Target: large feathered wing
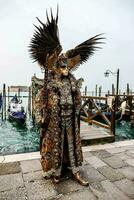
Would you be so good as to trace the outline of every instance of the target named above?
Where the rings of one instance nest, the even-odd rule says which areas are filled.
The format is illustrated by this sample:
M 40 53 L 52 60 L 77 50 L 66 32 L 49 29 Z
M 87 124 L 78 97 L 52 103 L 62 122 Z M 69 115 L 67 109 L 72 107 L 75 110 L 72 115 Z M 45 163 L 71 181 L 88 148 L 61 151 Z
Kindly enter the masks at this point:
M 57 56 L 59 55 L 62 49 L 59 38 L 58 27 L 57 22 L 58 24 L 58 8 L 57 10 L 57 14 L 56 18 L 53 17 L 52 10 L 51 11 L 51 19 L 49 19 L 47 12 L 46 14 L 47 18 L 47 22 L 45 23 L 42 22 L 37 18 L 40 23 L 40 25 L 38 26 L 34 25 L 36 29 L 30 43 L 29 48 L 30 53 L 31 57 L 34 61 L 34 62 L 36 61 L 40 64 L 41 68 L 49 67 L 47 65 L 46 67 L 47 59 L 48 57 L 52 55 L 55 51 L 57 52 Z
M 103 43 L 103 42 L 100 41 L 105 38 L 101 36 L 103 35 L 101 34 L 99 34 L 91 38 L 80 44 L 73 49 L 69 50 L 66 53 L 67 58 L 68 56 L 68 66 L 70 69 L 71 70 L 75 70 L 79 65 L 84 63 L 85 62 L 93 55 L 94 51 L 98 49 L 99 48 L 101 48 L 96 45 Z

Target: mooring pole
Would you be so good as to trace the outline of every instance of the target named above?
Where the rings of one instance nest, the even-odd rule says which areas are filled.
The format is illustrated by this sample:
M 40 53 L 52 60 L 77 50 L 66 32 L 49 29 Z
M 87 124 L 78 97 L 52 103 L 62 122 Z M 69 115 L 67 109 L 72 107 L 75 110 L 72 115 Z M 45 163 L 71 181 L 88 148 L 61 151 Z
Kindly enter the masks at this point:
M 6 120 L 6 84 L 4 82 L 3 87 L 3 120 Z
M 9 103 L 10 93 L 10 87 L 8 85 L 8 105 L 9 107 Z
M 115 117 L 116 107 L 116 103 L 117 99 L 116 101 L 117 96 L 115 96 L 115 98 L 112 102 L 111 116 L 111 132 L 115 137 Z
M 100 86 L 99 89 L 99 97 L 101 97 L 102 86 Z M 99 104 L 101 102 L 100 98 L 99 100 Z
M 2 122 L 4 118 L 3 117 L 3 110 L 4 112 L 3 105 L 3 90 L 2 93 L 2 105 L 1 116 Z
M 118 97 L 119 91 L 119 72 L 120 72 L 118 68 L 117 71 L 117 77 L 116 90 L 116 94 Z
M 97 96 L 97 91 L 98 93 L 97 89 L 98 91 L 98 85 L 96 83 L 95 90 L 95 96 Z
M 87 86 L 85 86 L 85 96 L 87 96 Z
M 34 114 L 34 104 L 35 96 L 33 90 L 33 82 L 31 88 L 31 92 L 32 98 L 31 96 L 32 102 L 31 102 L 32 104 L 31 108 L 32 106 L 32 113 L 31 111 L 32 117 L 33 123 L 34 121 L 34 117 L 35 119 Z
M 99 89 L 99 97 L 101 97 L 102 86 L 100 86 Z
M 115 88 L 113 83 L 112 86 L 112 95 L 115 95 Z
M 20 101 L 20 87 L 18 87 L 18 98 Z
M 28 108 L 29 114 L 31 117 L 31 87 L 28 87 Z
M 130 91 L 129 87 L 129 83 L 127 83 L 127 94 L 128 96 Z

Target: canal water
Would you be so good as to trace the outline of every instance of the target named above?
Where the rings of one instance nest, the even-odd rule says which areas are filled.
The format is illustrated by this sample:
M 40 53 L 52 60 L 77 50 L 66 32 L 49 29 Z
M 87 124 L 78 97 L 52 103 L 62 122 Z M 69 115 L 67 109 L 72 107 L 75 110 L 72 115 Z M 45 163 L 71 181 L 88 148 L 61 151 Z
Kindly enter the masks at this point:
M 28 115 L 26 121 L 25 125 L 21 126 L 16 124 L 16 122 L 12 123 L 7 120 L 3 121 L 2 122 L 0 118 L 0 155 L 12 154 L 19 153 L 31 152 L 38 151 L 39 149 L 39 130 L 35 127 L 33 125 L 32 120 Z M 116 124 L 116 141 L 134 139 L 134 128 L 131 128 L 130 123 L 131 122 L 121 121 L 120 123 Z M 28 99 L 29 98 L 23 98 L 22 100 L 25 107 L 26 112 L 27 111 Z
M 12 123 L 7 120 L 3 122 L 0 121 L 0 155 L 13 154 L 17 153 L 34 152 L 39 150 L 39 130 L 35 127 L 34 127 L 31 119 L 29 118 L 28 118 L 25 125 L 21 126 L 16 124 L 15 122 L 13 123 L 12 121 Z M 134 128 L 133 130 L 130 126 L 130 123 L 125 121 L 123 121 L 116 125 L 116 141 L 126 140 L 130 139 L 134 139 Z
M 24 107 L 24 109 L 27 114 L 26 123 L 22 125 L 18 124 L 15 122 L 10 122 L 8 121 L 8 117 L 7 115 L 7 120 L 2 121 L 0 116 L 0 155 L 12 154 L 19 153 L 31 152 L 38 151 L 39 149 L 39 132 L 37 129 L 37 127 L 33 126 L 33 124 L 32 120 L 28 114 L 28 93 L 26 92 L 21 92 L 21 96 L 22 104 Z M 8 99 L 10 103 L 11 98 L 6 98 L 6 111 L 8 107 Z M 9 94 L 12 96 L 13 96 L 17 93 L 13 92 Z
M 123 121 L 123 119 L 120 123 L 116 124 L 116 139 L 115 137 L 116 141 L 126 140 L 133 139 L 134 139 L 134 128 L 131 128 L 131 125 L 129 121 Z
M 16 124 L 16 122 L 9 122 L 8 120 L 1 122 L 0 120 L 0 155 L 10 154 L 21 153 L 38 151 L 39 149 L 39 132 L 36 127 L 34 127 L 31 119 L 30 118 L 26 120 L 26 124 L 22 125 Z

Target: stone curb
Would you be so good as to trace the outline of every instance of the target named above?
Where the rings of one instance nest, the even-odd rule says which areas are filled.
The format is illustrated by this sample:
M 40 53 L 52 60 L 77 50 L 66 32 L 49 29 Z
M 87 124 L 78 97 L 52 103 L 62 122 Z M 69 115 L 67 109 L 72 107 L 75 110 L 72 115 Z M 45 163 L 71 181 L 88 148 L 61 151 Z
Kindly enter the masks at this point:
M 6 163 L 20 161 L 29 160 L 36 159 L 40 159 L 40 152 L 38 151 L 39 152 L 26 153 L 18 154 L 14 154 L 10 155 L 0 156 L 0 163 Z M 126 147 L 124 146 L 134 145 L 134 140 L 126 140 L 128 141 L 113 142 L 115 143 L 105 144 L 94 145 L 82 147 L 83 152 L 92 151 L 100 150 L 109 149 L 120 147 Z

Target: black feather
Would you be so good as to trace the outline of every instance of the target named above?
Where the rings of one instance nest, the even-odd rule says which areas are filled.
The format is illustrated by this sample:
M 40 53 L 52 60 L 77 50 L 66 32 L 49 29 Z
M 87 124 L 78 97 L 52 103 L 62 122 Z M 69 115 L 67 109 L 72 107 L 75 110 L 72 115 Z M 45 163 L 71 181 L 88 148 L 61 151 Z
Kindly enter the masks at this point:
M 66 52 L 66 56 L 67 54 L 68 58 L 72 58 L 78 55 L 80 55 L 80 63 L 78 64 L 82 64 L 87 61 L 89 57 L 93 55 L 94 51 L 95 51 L 99 48 L 101 48 L 96 45 L 100 44 L 105 42 L 101 42 L 102 39 L 106 39 L 103 37 L 99 37 L 103 34 L 99 34 L 85 41 L 77 46 L 73 49 L 70 50 Z
M 29 46 L 29 50 L 31 57 L 34 61 L 38 61 L 40 65 L 41 65 L 45 66 L 46 60 L 48 53 L 50 56 L 53 52 L 54 54 L 55 49 L 62 49 L 59 38 L 58 27 L 57 22 L 58 24 L 58 6 L 57 8 L 57 13 L 56 18 L 53 17 L 52 8 L 51 11 L 51 18 L 49 19 L 47 11 L 46 12 L 47 22 L 45 23 L 41 22 L 39 18 L 37 18 L 40 24 L 39 26 L 34 25 L 36 29 L 34 33 Z

